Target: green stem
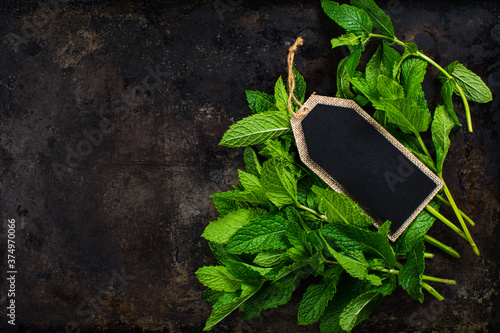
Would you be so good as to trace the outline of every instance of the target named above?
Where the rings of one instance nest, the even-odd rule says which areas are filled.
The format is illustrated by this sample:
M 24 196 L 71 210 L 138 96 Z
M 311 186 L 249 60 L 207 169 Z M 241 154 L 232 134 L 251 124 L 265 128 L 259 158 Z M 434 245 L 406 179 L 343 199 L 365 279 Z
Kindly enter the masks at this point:
M 450 246 L 446 245 L 432 237 L 426 234 L 425 236 L 424 234 L 424 240 L 430 244 L 442 250 L 447 253 L 451 256 L 455 258 L 460 258 L 460 254 Z
M 464 104 L 465 111 L 467 119 L 468 129 L 472 133 L 472 124 L 470 112 L 470 108 L 466 97 L 462 89 L 451 75 L 443 68 L 432 59 L 427 56 L 419 51 L 415 52 L 415 56 L 419 57 L 424 60 L 428 62 L 435 67 L 444 74 L 447 78 L 452 80 L 455 84 L 457 90 Z M 376 37 L 386 39 L 394 42 L 406 48 L 406 44 L 395 37 L 394 38 L 378 34 L 374 34 L 370 33 L 368 37 Z
M 422 287 L 425 289 L 432 295 L 437 299 L 440 301 L 444 300 L 444 297 L 438 293 L 435 289 L 426 283 L 425 282 L 421 282 Z
M 434 258 L 434 254 L 430 253 L 425 253 L 424 251 L 424 259 L 430 259 Z M 399 260 L 402 259 L 407 259 L 407 255 L 398 255 L 397 259 Z
M 446 195 L 458 219 L 467 238 L 474 252 L 479 256 L 480 254 L 479 250 L 471 236 L 466 224 L 465 223 L 453 198 L 446 184 L 444 182 L 443 188 Z M 438 174 L 438 175 L 442 180 L 442 174 Z
M 472 226 L 475 226 L 475 224 L 464 212 L 459 209 L 460 213 L 465 220 Z M 450 202 L 445 199 L 445 198 L 438 194 L 436 194 L 436 198 L 437 198 L 448 206 L 451 207 L 451 206 Z
M 455 280 L 439 278 L 425 275 L 422 275 L 422 280 L 424 280 L 436 282 L 453 285 L 456 285 L 456 281 Z M 389 273 L 396 275 L 399 275 L 400 271 L 395 269 L 381 269 L 378 271 Z
M 433 160 L 423 141 L 419 133 L 417 132 L 413 134 L 415 134 L 417 138 L 417 139 L 425 154 L 433 161 Z
M 427 205 L 425 208 L 426 210 L 440 220 L 446 225 L 466 240 L 468 240 L 468 239 L 462 230 L 461 230 L 455 225 L 431 206 Z
M 308 212 L 325 221 L 327 221 L 327 217 L 312 209 L 297 202 L 296 205 L 296 207 L 300 209 Z

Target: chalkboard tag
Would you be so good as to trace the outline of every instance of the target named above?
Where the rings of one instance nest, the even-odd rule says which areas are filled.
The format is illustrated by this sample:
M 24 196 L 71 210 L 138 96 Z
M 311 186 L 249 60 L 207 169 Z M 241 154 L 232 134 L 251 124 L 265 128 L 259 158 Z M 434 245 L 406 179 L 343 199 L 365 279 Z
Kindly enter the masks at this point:
M 291 120 L 292 127 L 301 160 L 334 190 L 348 196 L 357 202 L 372 219 L 377 227 L 387 220 L 391 220 L 391 231 L 388 236 L 391 241 L 395 241 L 427 205 L 443 186 L 443 182 L 377 122 L 352 100 L 315 95 L 312 95 L 301 107 Z

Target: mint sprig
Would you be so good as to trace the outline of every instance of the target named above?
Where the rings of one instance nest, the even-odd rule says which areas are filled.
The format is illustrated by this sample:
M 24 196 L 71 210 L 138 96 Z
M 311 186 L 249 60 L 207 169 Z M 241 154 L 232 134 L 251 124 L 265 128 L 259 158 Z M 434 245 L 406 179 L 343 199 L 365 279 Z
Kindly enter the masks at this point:
M 396 36 L 390 18 L 371 0 L 351 0 L 351 5 L 339 5 L 336 1 L 321 0 L 322 6 L 326 14 L 345 30 L 347 34 L 332 39 L 332 46 L 348 45 L 351 54 L 339 62 L 337 72 L 337 97 L 352 99 L 362 106 L 372 106 L 375 110 L 372 116 L 414 154 L 418 158 L 444 181 L 442 173 L 443 165 L 451 143 L 449 135 L 455 125 L 461 126 L 454 109 L 452 97 L 455 93 L 460 96 L 464 104 L 468 127 L 472 133 L 472 128 L 469 102 L 487 103 L 492 100 L 492 93 L 480 77 L 456 61 L 443 68 L 432 59 L 419 50 L 417 44 L 401 42 Z M 473 221 L 458 208 L 445 182 L 443 189 L 445 199 L 439 194 L 437 198 L 452 208 L 459 222 L 461 229 L 428 205 L 427 211 L 469 242 L 474 252 L 480 254 L 465 222 L 475 225 Z M 421 85 L 426 73 L 428 63 L 441 71 L 437 78 L 442 84 L 440 91 L 444 104 L 436 106 L 433 116 L 429 108 Z M 357 70 L 360 58 L 364 51 L 366 43 L 378 37 L 383 40 L 367 64 L 364 71 Z M 432 156 L 422 137 L 422 133 L 427 132 L 430 128 L 435 156 Z M 460 256 L 455 251 L 444 246 L 426 234 L 425 240 L 439 247 L 455 257 Z M 403 54 L 394 48 L 394 45 L 404 48 Z M 371 25 L 365 22 L 366 17 L 370 17 Z M 381 33 L 374 33 L 372 28 L 377 29 Z M 356 13 L 355 17 L 346 13 Z

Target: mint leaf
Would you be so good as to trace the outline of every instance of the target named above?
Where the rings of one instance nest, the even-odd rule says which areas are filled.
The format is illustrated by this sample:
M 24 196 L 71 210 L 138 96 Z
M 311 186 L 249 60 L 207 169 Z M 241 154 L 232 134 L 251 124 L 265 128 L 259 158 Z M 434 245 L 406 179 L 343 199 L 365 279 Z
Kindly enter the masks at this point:
M 283 112 L 271 111 L 266 112 L 262 112 L 245 118 L 230 126 L 229 130 L 224 134 L 220 144 L 221 145 L 229 147 L 240 147 L 253 145 L 263 143 L 267 140 L 276 138 L 291 130 L 291 126 L 287 117 Z
M 330 248 L 329 251 L 339 264 L 345 269 L 347 273 L 353 277 L 359 279 L 365 279 L 368 273 L 369 266 L 362 252 L 358 251 L 338 252 Z
M 262 184 L 267 196 L 271 202 L 279 208 L 280 208 L 286 205 L 296 203 L 297 199 L 297 181 L 291 172 L 287 168 L 287 162 L 277 159 L 270 159 L 263 163 L 262 178 Z
M 443 99 L 443 102 L 446 109 L 448 113 L 453 120 L 455 124 L 455 125 L 462 126 L 459 121 L 454 109 L 452 98 L 455 87 L 456 84 L 454 80 L 446 80 L 443 84 L 440 93 Z
M 426 71 L 427 63 L 425 60 L 415 57 L 410 57 L 403 61 L 401 65 L 401 83 L 404 88 L 405 92 L 407 98 L 412 99 L 416 98 L 418 94 L 422 91 L 421 83 L 423 82 Z
M 259 192 L 259 191 L 263 192 L 263 189 L 259 178 L 256 176 L 250 173 L 240 170 L 238 170 L 239 179 L 241 187 L 246 191 L 255 192 Z M 261 194 L 265 195 L 264 193 Z
M 432 225 L 436 218 L 425 210 L 424 209 L 397 240 L 395 246 L 395 252 L 398 254 L 404 254 L 411 250 L 417 243 L 423 239 L 423 237 L 428 231 Z M 433 200 L 429 204 L 433 209 L 439 210 L 440 202 Z
M 288 114 L 288 110 L 287 106 L 288 100 L 288 95 L 282 77 L 280 76 L 277 81 L 275 85 L 274 92 L 274 96 L 276 100 L 276 105 L 279 110 L 284 114 Z
M 242 280 L 237 278 L 224 266 L 205 266 L 198 269 L 195 273 L 198 279 L 203 285 L 216 291 L 234 292 L 240 289 L 241 287 Z
M 344 279 L 344 281 L 337 286 L 338 291 L 330 302 L 321 318 L 320 327 L 320 333 L 343 333 L 344 331 L 340 326 L 340 316 L 347 305 L 360 294 L 367 290 L 368 284 L 367 282 L 355 279 Z
M 408 293 L 411 296 L 422 303 L 424 299 L 424 295 L 422 292 L 422 277 L 424 270 L 425 265 L 424 256 L 424 249 L 425 249 L 423 241 L 419 241 L 408 253 L 408 258 L 406 264 L 400 269 L 399 276 L 399 283 Z
M 246 96 L 249 106 L 253 114 L 257 113 L 269 111 L 279 111 L 275 104 L 275 100 L 274 96 L 262 92 L 250 90 L 246 90 Z
M 260 272 L 256 271 L 257 270 L 251 268 L 248 264 L 238 261 L 230 261 L 225 263 L 225 265 L 230 272 L 237 278 L 243 281 L 248 282 L 252 281 L 256 282 L 260 280 L 261 276 Z
M 486 103 L 492 101 L 492 95 L 490 90 L 480 77 L 468 69 L 462 64 L 456 61 L 446 67 L 445 70 L 454 77 L 455 81 L 462 89 L 467 99 L 467 100 L 482 103 Z M 458 92 L 455 88 L 455 93 L 459 93 Z
M 290 145 L 289 141 L 285 141 L 285 147 L 279 139 L 275 139 L 273 140 L 268 140 L 265 142 L 265 146 L 259 153 L 259 154 L 268 158 L 273 158 L 286 160 L 292 164 L 295 160 L 293 155 L 289 153 Z
M 296 287 L 296 282 L 298 275 L 290 275 L 282 279 L 283 280 L 288 279 L 287 283 L 278 283 L 269 281 L 265 283 L 261 289 L 244 304 L 242 310 L 245 314 L 244 319 L 246 320 L 258 317 L 262 310 L 274 308 L 287 303 L 290 301 L 292 294 Z
M 384 259 L 390 268 L 394 267 L 395 261 L 395 256 L 387 238 L 385 236 L 369 230 L 360 228 L 352 225 L 337 223 L 332 223 L 322 228 L 322 232 L 328 236 L 328 230 L 336 229 L 339 232 L 352 240 L 357 242 L 362 245 L 363 252 L 372 254 Z
M 450 142 L 449 135 L 454 125 L 453 119 L 449 115 L 444 106 L 438 105 L 436 108 L 431 126 L 432 140 L 436 149 L 436 166 L 438 173 L 442 172 L 444 160 L 448 152 L 450 146 Z
M 371 290 L 360 295 L 351 301 L 349 303 L 345 308 L 340 316 L 340 325 L 343 330 L 348 331 L 352 330 L 356 324 L 367 318 L 372 311 L 379 305 L 383 298 L 382 294 L 376 289 L 375 290 Z
M 212 303 L 213 304 L 215 304 L 218 300 L 224 293 L 224 292 L 213 290 L 209 288 L 208 288 L 204 291 L 203 298 L 206 300 Z
M 258 216 L 261 211 L 254 209 L 239 209 L 229 213 L 221 217 L 216 221 L 212 222 L 206 227 L 202 237 L 210 241 L 223 244 L 227 243 L 229 239 L 237 230 L 246 225 L 252 220 Z
M 293 67 L 294 79 L 295 80 L 294 95 L 301 103 L 304 103 L 305 97 L 306 87 L 306 83 L 303 77 L 295 67 Z M 295 103 L 293 100 L 292 98 L 293 103 Z
M 244 226 L 237 231 L 229 240 L 226 246 L 226 252 L 236 254 L 248 253 L 253 254 L 265 250 L 286 250 L 289 246 L 288 242 L 286 239 L 286 220 L 280 215 L 272 213 L 268 213 L 253 220 L 251 223 Z
M 405 97 L 404 89 L 399 83 L 392 79 L 381 74 L 377 79 L 377 89 L 380 94 L 382 98 L 393 99 L 393 100 L 400 99 Z
M 323 279 L 320 283 L 310 285 L 307 289 L 300 303 L 298 311 L 298 325 L 308 325 L 317 321 L 322 315 L 329 302 L 333 297 L 335 293 L 338 280 L 342 271 L 342 267 L 336 266 L 336 267 L 329 269 Z
M 377 233 L 386 237 L 390 232 L 391 221 L 387 220 L 382 225 L 378 227 L 378 229 Z
M 312 245 L 307 242 L 306 233 L 299 225 L 296 221 L 288 220 L 286 222 L 286 235 L 288 240 L 290 244 L 306 253 L 310 254 L 312 250 Z
M 383 67 L 386 71 L 386 73 L 381 73 L 389 77 L 393 77 L 394 79 L 394 72 L 397 72 L 398 67 L 394 67 L 402 61 L 402 57 L 400 53 L 389 45 L 388 42 L 384 41 L 382 45 L 383 45 L 382 63 L 384 67 Z
M 241 190 L 234 190 L 226 192 L 215 193 L 210 196 L 218 212 L 222 216 L 232 211 L 236 210 L 240 208 L 245 208 L 249 206 L 245 203 L 239 202 L 233 199 L 233 196 L 238 194 Z
M 279 264 L 283 261 L 283 252 L 281 251 L 263 251 L 259 253 L 258 253 L 253 262 L 255 264 L 262 267 L 271 267 L 275 266 Z
M 258 291 L 262 285 L 262 283 L 256 285 L 246 284 L 243 285 L 243 290 L 240 296 L 235 293 L 226 293 L 220 297 L 213 307 L 212 312 L 210 316 L 207 320 L 206 324 L 203 330 L 208 331 L 212 329 L 215 325 L 227 316 L 233 311 L 241 305 Z
M 372 85 L 376 86 L 377 81 L 379 74 L 383 74 L 387 76 L 392 76 L 392 73 L 384 73 L 384 69 L 382 62 L 383 51 L 382 50 L 382 46 L 379 45 L 376 51 L 368 62 L 365 69 L 365 74 L 366 78 Z
M 332 39 L 331 42 L 332 48 L 335 48 L 341 46 L 347 45 L 352 46 L 356 46 L 360 44 L 360 36 L 357 35 L 353 33 L 349 33 L 340 36 L 337 38 Z
M 252 174 L 258 176 L 260 176 L 261 170 L 262 168 L 256 153 L 255 152 L 252 148 L 247 146 L 244 151 L 244 160 L 247 171 Z
M 385 14 L 383 10 L 379 8 L 373 0 L 350 0 L 351 5 L 352 5 L 362 9 L 368 14 L 370 18 L 374 28 L 379 30 L 383 35 L 390 37 L 394 37 L 394 29 L 390 18 Z
M 350 79 L 350 81 L 354 87 L 360 91 L 371 102 L 374 103 L 379 102 L 381 96 L 380 95 L 377 89 L 376 82 L 375 80 L 375 83 L 370 81 L 370 80 L 363 78 L 358 78 L 354 77 Z
M 362 48 L 357 48 L 352 54 L 345 58 L 340 61 L 337 68 L 337 90 L 336 97 L 343 98 L 351 98 L 354 96 L 350 89 L 350 80 L 354 75 L 355 70 L 359 63 L 362 52 Z
M 311 190 L 317 194 L 319 203 L 319 211 L 327 216 L 329 222 L 339 222 L 365 227 L 371 226 L 373 223 L 370 218 L 366 215 L 358 205 L 348 197 L 336 192 L 329 188 L 323 189 L 314 185 Z
M 343 5 L 339 6 L 339 4 L 335 2 L 322 0 L 322 6 L 326 14 L 338 24 L 346 30 L 346 32 L 354 32 L 360 34 L 364 33 L 368 34 L 372 32 L 372 23 L 367 13 L 362 9 L 347 5 Z
M 379 102 L 371 103 L 378 109 L 385 111 L 388 121 L 396 125 L 405 133 L 414 133 L 425 132 L 429 127 L 431 120 L 430 112 L 422 110 L 417 104 L 415 100 L 403 99 L 392 100 L 394 99 L 381 98 Z

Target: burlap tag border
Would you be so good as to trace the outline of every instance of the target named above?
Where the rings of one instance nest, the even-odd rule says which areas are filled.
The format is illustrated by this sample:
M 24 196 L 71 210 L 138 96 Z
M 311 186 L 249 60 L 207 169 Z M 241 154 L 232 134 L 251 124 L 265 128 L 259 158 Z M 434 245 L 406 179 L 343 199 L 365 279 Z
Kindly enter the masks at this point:
M 407 229 L 412 222 L 439 191 L 443 187 L 443 182 L 417 158 L 397 140 L 374 119 L 352 100 L 316 95 L 312 95 L 308 99 L 297 113 L 291 120 L 291 124 L 301 161 L 306 165 L 334 190 L 351 198 L 356 201 L 342 186 L 310 158 L 302 127 L 302 121 L 314 107 L 318 104 L 337 106 L 354 109 L 359 114 L 390 142 L 416 166 L 430 178 L 436 184 L 436 188 L 421 204 L 396 232 L 388 234 L 388 238 L 393 242 Z M 360 206 L 370 217 L 378 228 L 384 221 L 379 221 L 360 205 Z

